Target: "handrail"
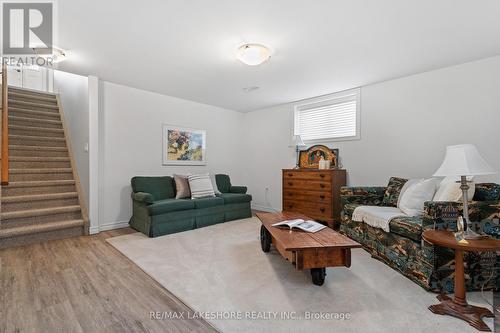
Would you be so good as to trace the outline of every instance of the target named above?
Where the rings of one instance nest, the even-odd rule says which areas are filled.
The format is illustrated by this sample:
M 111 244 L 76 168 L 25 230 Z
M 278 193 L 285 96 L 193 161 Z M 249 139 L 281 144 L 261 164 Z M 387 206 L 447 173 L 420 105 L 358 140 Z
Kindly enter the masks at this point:
M 8 130 L 8 90 L 7 71 L 7 67 L 6 63 L 2 60 L 2 116 L 1 155 L 1 185 L 5 186 L 9 184 L 9 145 L 8 141 L 9 137 Z

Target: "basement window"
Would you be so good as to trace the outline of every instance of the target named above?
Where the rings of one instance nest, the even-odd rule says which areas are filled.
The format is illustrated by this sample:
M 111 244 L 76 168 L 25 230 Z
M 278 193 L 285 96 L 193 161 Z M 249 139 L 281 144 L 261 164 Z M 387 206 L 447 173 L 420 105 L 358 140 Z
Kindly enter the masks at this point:
M 301 136 L 303 141 L 310 144 L 334 141 L 356 140 L 360 138 L 360 88 L 335 94 L 319 99 L 311 100 L 306 104 L 300 104 L 295 106 L 294 122 L 294 133 Z

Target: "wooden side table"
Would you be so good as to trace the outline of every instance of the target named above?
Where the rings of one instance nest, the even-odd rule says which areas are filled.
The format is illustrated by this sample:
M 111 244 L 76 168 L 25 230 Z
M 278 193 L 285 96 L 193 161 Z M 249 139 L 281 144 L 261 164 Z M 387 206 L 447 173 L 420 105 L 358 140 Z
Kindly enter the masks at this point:
M 453 299 L 443 294 L 436 297 L 441 303 L 429 306 L 429 310 L 436 314 L 449 315 L 459 318 L 466 321 L 477 330 L 491 332 L 490 328 L 483 322 L 482 317 L 494 317 L 494 314 L 486 308 L 469 305 L 466 300 L 463 254 L 464 251 L 495 251 L 500 248 L 500 240 L 491 238 L 476 240 L 469 240 L 458 242 L 455 238 L 453 233 L 449 231 L 431 230 L 425 230 L 422 236 L 424 240 L 432 244 L 443 247 L 450 248 L 455 250 L 455 270 L 454 293 Z

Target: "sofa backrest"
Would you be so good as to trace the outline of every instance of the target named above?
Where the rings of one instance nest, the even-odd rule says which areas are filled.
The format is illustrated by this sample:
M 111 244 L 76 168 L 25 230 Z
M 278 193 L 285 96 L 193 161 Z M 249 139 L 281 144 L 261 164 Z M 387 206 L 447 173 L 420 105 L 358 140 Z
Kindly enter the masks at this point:
M 228 175 L 222 174 L 218 174 L 214 177 L 216 178 L 216 182 L 218 189 L 221 193 L 230 193 L 231 185 L 230 177 Z
M 153 177 L 149 177 L 139 176 L 131 178 L 131 183 L 132 189 L 134 193 L 143 192 L 150 193 L 153 197 L 155 201 L 160 200 L 167 199 L 175 197 L 175 192 L 174 187 L 173 178 L 169 176 Z
M 500 201 L 500 185 L 495 183 L 479 183 L 475 184 L 475 192 L 473 200 L 476 201 Z

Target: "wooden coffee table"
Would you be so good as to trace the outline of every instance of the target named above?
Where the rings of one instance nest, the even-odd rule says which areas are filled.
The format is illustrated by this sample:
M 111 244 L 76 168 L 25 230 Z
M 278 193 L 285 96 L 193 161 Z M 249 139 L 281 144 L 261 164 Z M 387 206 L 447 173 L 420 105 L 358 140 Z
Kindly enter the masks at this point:
M 257 217 L 261 220 L 262 224 L 260 233 L 262 250 L 269 253 L 271 244 L 272 244 L 284 258 L 292 263 L 297 270 L 311 269 L 312 281 L 315 285 L 323 285 L 326 274 L 326 267 L 340 267 L 338 266 L 350 267 L 351 263 L 351 248 L 361 248 L 360 244 L 337 232 L 329 228 L 324 229 L 315 233 L 310 233 L 295 229 L 291 231 L 285 228 L 281 228 L 273 227 L 272 224 L 285 220 L 296 219 L 312 220 L 305 215 L 289 212 L 281 213 L 258 213 Z
M 495 251 L 500 248 L 500 240 L 491 238 L 475 240 L 469 240 L 462 242 L 458 242 L 455 238 L 453 233 L 449 231 L 431 230 L 425 230 L 422 236 L 424 240 L 432 244 L 443 247 L 450 248 L 455 250 L 455 269 L 454 292 L 454 298 L 452 299 L 444 294 L 437 296 L 440 303 L 429 307 L 429 310 L 436 314 L 445 315 L 450 315 L 466 321 L 475 328 L 481 331 L 492 331 L 483 321 L 481 317 L 494 317 L 494 314 L 486 308 L 469 305 L 466 300 L 466 294 L 464 272 L 463 251 Z

